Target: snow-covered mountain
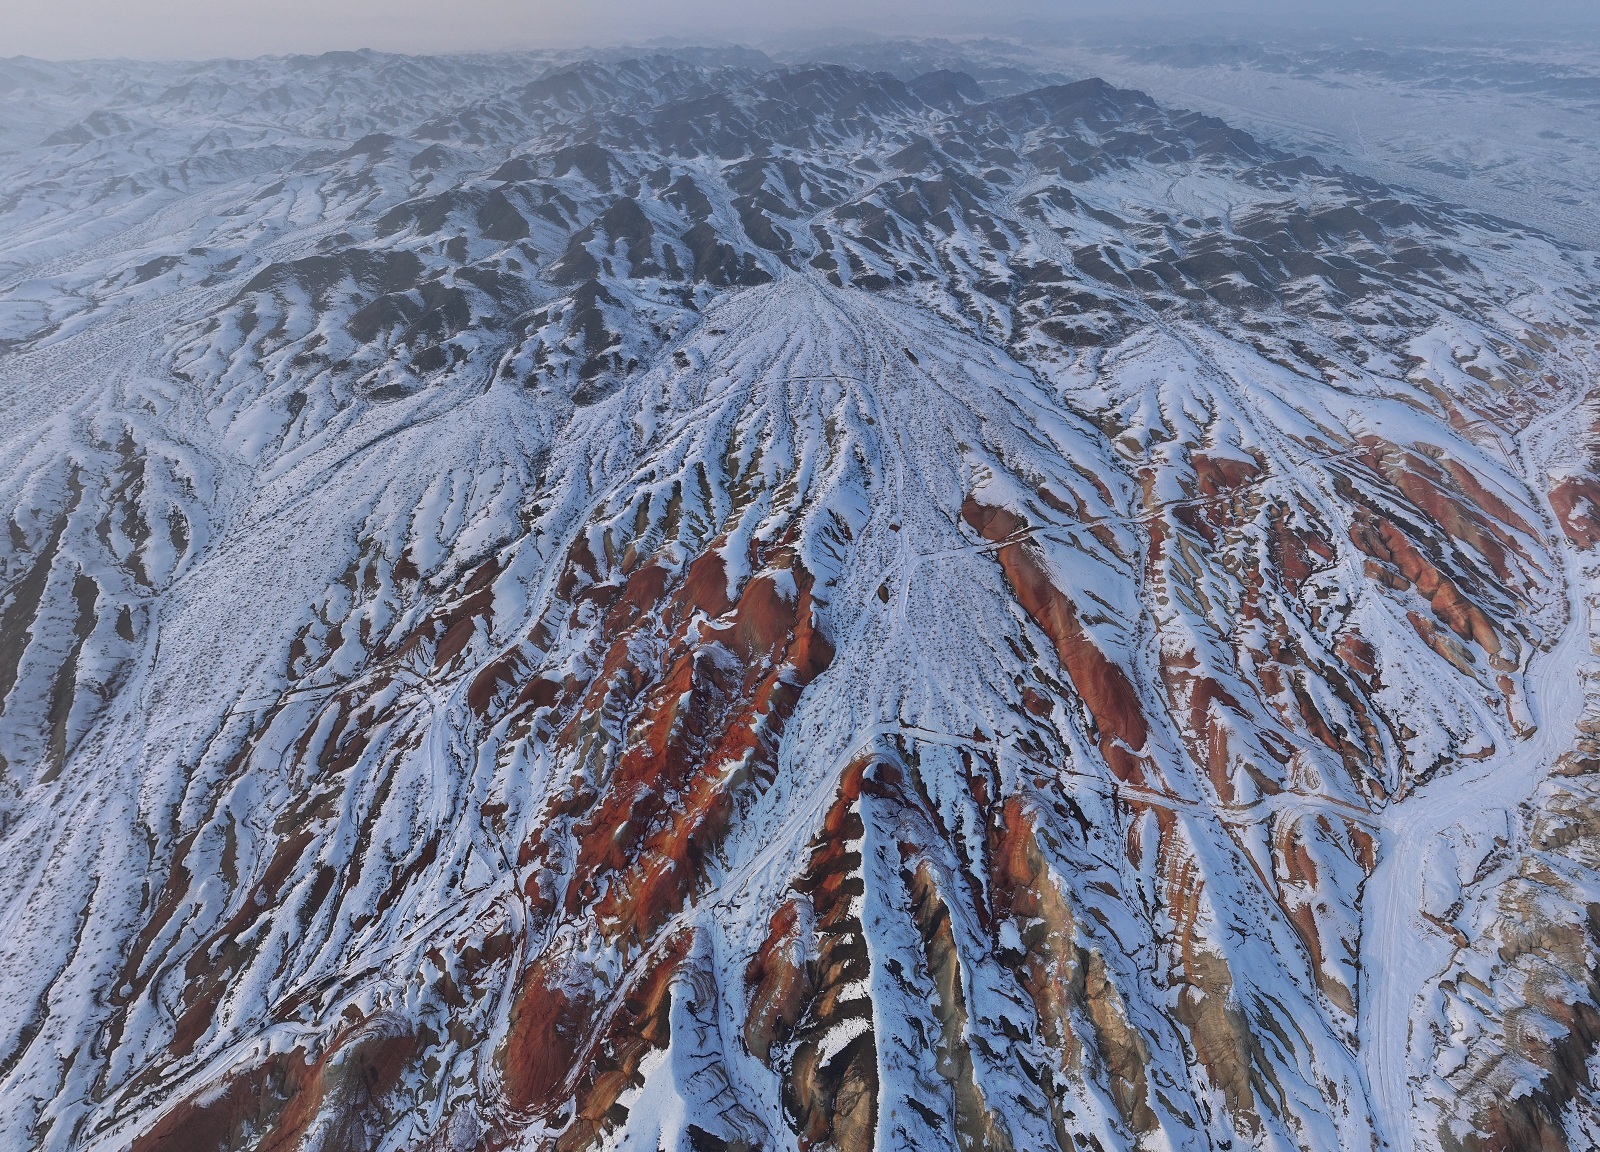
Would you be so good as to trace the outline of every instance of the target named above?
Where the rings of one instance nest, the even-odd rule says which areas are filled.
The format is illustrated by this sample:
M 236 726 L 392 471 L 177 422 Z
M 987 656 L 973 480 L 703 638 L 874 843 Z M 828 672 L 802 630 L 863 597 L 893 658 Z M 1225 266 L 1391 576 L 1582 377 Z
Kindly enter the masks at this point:
M 1097 80 L 1032 88 L 946 70 L 903 76 L 706 50 L 640 58 L 339 56 L 196 65 L 0 65 L 0 514 L 0 1146 L 47 1149 L 1239 1149 L 1589 1149 L 1600 1139 L 1592 1076 L 1600 1033 L 1600 715 L 1590 610 L 1600 556 L 1600 261 L 1532 230 L 1348 175 Z

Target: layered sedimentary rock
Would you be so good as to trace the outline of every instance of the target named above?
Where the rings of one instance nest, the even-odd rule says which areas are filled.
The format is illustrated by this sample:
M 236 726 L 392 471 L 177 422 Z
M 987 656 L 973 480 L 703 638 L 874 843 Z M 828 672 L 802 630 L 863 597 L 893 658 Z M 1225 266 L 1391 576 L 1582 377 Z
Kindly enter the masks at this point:
M 0 948 L 0 1143 L 52 1149 L 728 1149 L 1587 1148 L 1595 1138 L 1591 1066 L 1600 1038 L 1590 595 L 1600 538 L 1594 399 L 1600 283 L 1595 259 L 1523 228 L 1345 175 L 1095 80 L 993 97 L 969 77 L 786 67 L 740 52 L 587 62 L 291 61 L 228 73 L 251 98 L 197 120 L 194 90 L 132 80 L 44 142 L 0 157 L 18 191 L 0 223 L 7 421 L 0 474 L 0 829 L 7 938 Z M 125 229 L 96 237 L 61 174 L 104 174 Z

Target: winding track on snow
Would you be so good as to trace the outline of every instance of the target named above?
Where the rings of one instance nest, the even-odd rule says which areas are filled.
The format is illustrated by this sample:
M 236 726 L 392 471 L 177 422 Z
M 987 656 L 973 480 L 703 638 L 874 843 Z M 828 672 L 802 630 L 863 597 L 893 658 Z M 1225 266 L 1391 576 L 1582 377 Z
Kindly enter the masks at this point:
M 1567 595 L 1567 621 L 1556 644 L 1530 658 L 1526 677 L 1536 732 L 1483 763 L 1438 776 L 1383 811 L 1377 865 L 1366 883 L 1361 945 L 1362 996 L 1358 1030 L 1375 1125 L 1384 1147 L 1398 1151 L 1416 1148 L 1416 1119 L 1413 1107 L 1414 1072 L 1409 1065 L 1414 1010 L 1430 984 L 1448 965 L 1454 944 L 1422 911 L 1429 874 L 1438 866 L 1434 846 L 1451 829 L 1479 831 L 1515 812 L 1535 791 L 1557 759 L 1570 749 L 1584 703 L 1583 668 L 1594 663 L 1584 583 L 1548 498 L 1547 469 L 1570 432 L 1572 417 L 1589 399 L 1593 385 L 1585 367 L 1583 383 L 1568 402 L 1531 422 L 1516 438 L 1524 480 L 1544 512 Z

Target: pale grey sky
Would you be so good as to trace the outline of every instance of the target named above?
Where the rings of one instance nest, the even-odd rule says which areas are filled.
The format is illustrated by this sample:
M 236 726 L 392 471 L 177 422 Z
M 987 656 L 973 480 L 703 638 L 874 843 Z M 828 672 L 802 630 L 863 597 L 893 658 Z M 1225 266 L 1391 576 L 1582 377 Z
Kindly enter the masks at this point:
M 1594 17 L 1600 0 L 1083 0 L 555 0 L 0 0 L 0 56 L 187 58 L 256 55 L 361 48 L 414 52 L 514 49 L 636 42 L 663 36 L 749 41 L 788 30 L 823 27 L 913 35 L 1001 27 L 1021 18 L 1166 14 L 1193 18 L 1209 11 L 1228 16 L 1234 28 L 1240 15 L 1345 20 L 1363 13 L 1438 19 L 1443 27 L 1462 14 L 1513 20 L 1544 17 Z
M 909 31 L 929 21 L 944 25 L 954 16 L 992 11 L 1035 13 L 1052 5 L 1015 2 L 964 4 L 948 0 L 744 0 L 359 0 L 0 0 L 0 56 L 24 54 L 54 58 L 116 55 L 184 58 L 360 48 L 414 52 L 558 47 L 634 41 L 674 35 L 746 38 L 752 33 L 813 23 L 903 25 Z

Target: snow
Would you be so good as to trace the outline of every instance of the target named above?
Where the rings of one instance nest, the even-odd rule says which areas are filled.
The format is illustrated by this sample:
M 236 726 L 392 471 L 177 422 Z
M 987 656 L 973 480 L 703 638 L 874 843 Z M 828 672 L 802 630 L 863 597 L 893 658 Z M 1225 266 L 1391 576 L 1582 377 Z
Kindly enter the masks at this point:
M 1597 265 L 1591 255 L 1399 192 L 1418 217 L 1372 237 L 1322 236 L 1287 254 L 1359 264 L 1371 283 L 1358 301 L 1317 273 L 1276 282 L 1268 306 L 1223 305 L 1249 277 L 1173 271 L 1192 257 L 1239 251 L 1247 221 L 1370 207 L 1371 189 L 1334 172 L 1284 171 L 1278 155 L 1184 151 L 1188 121 L 1141 111 L 1120 155 L 1078 180 L 1039 167 L 1047 145 L 1099 148 L 1121 129 L 895 106 L 873 117 L 816 116 L 748 164 L 646 136 L 642 112 L 719 91 L 744 111 L 765 99 L 757 69 L 594 64 L 572 105 L 516 97 L 554 58 L 362 58 L 351 63 L 53 66 L 0 110 L 0 171 L 17 191 L 0 220 L 0 503 L 0 626 L 20 656 L 1 693 L 0 914 L 17 927 L 0 948 L 0 1145 L 111 1149 L 268 1052 L 327 1042 L 351 1015 L 395 1011 L 436 1038 L 396 1095 L 418 1134 L 496 1122 L 498 1060 L 523 968 L 546 955 L 598 989 L 617 989 L 644 949 L 681 931 L 690 951 L 672 984 L 670 1046 L 649 1052 L 606 1147 L 679 1147 L 695 1124 L 768 1147 L 789 1141 L 781 1075 L 743 1048 L 748 963 L 796 885 L 849 764 L 899 765 L 908 784 L 860 799 L 861 926 L 881 1086 L 880 1140 L 925 1146 L 953 1138 L 906 1102 L 955 1115 L 933 1048 L 943 1022 L 903 873 L 924 863 L 947 910 L 975 1088 L 1018 1149 L 1057 1139 L 1031 1070 L 1053 1066 L 1075 1132 L 1111 1148 L 1256 1147 L 1433 1147 L 1413 1122 L 1455 943 L 1498 838 L 1531 852 L 1518 812 L 1572 743 L 1590 657 L 1592 575 L 1550 519 L 1547 476 L 1582 472 Z M 732 598 L 756 578 L 812 611 L 834 654 L 783 725 L 773 780 L 738 794 L 730 828 L 653 941 L 614 941 L 588 915 L 542 912 L 526 894 L 574 875 L 577 833 L 533 864 L 520 851 L 601 789 L 637 724 L 638 691 L 678 643 L 736 674 L 706 615 L 628 634 L 628 671 L 605 668 L 616 627 L 592 596 L 653 558 L 673 581 L 715 548 Z M 1042 889 L 1061 897 L 1073 964 L 1093 954 L 1142 1049 L 1152 1133 L 1131 1134 L 1087 1006 L 1068 1005 L 1077 1064 L 1054 1049 L 1007 955 L 1048 924 L 1001 915 L 993 854 L 1004 801 L 1036 825 Z M 1012 543 L 1072 605 L 1086 645 L 1122 674 L 1149 731 L 1136 780 L 1112 771 L 1106 718 L 998 561 Z M 1420 580 L 1399 581 L 1357 538 L 1382 516 L 1499 629 L 1503 653 L 1439 625 Z M 1235 1109 L 1177 1009 L 1213 997 L 1246 1022 L 1254 1113 Z M 695 267 L 687 232 L 703 222 L 749 282 L 643 275 L 644 255 L 591 227 L 625 194 L 651 226 L 649 260 Z M 793 252 L 753 243 L 735 181 L 759 176 Z M 582 701 L 581 740 L 560 733 L 572 718 L 506 703 L 533 679 Z M 962 514 L 969 498 L 1021 518 L 1017 541 L 986 541 Z M 489 602 L 454 661 L 436 660 L 439 633 L 476 595 Z M 608 147 L 609 191 L 558 156 L 592 132 Z M 1396 476 L 1432 467 L 1459 520 L 1425 511 Z M 495 240 L 477 213 L 497 191 L 524 217 L 525 239 Z M 946 168 L 908 174 L 889 163 L 914 134 L 936 141 Z M 1091 274 L 1093 244 L 1153 278 L 1145 289 Z M 211 974 L 222 981 L 191 1049 L 172 1040 Z M 553 271 L 574 244 L 613 265 L 576 284 Z M 1390 267 L 1413 244 L 1450 258 L 1424 277 Z M 1291 581 L 1284 527 L 1324 549 Z M 485 706 L 472 687 L 499 660 L 515 683 Z M 1340 645 L 1359 632 L 1378 670 L 1358 675 Z M 823 1038 L 827 1058 L 869 1027 L 853 1016 Z M 702 218 L 666 194 L 681 177 L 707 197 Z M 1244 480 L 1203 493 L 1201 463 Z M 1064 342 L 1044 325 L 1071 319 L 1094 338 Z M 1202 676 L 1217 688 L 1198 715 L 1188 704 Z M 1365 876 L 1361 838 L 1374 832 L 1377 870 Z
M 1379 1130 L 1388 1147 L 1408 1150 L 1419 1146 L 1413 1085 L 1424 1073 L 1409 1060 L 1420 1011 L 1429 1013 L 1431 989 L 1452 958 L 1455 944 L 1426 911 L 1456 903 L 1463 887 L 1454 845 L 1481 845 L 1505 834 L 1516 812 L 1573 744 L 1575 727 L 1585 705 L 1584 681 L 1600 670 L 1587 600 L 1594 586 L 1581 575 L 1580 561 L 1557 544 L 1556 554 L 1565 558 L 1566 622 L 1552 646 L 1533 655 L 1524 679 L 1532 691 L 1533 736 L 1508 745 L 1499 754 L 1426 783 L 1384 811 L 1379 840 L 1379 865 L 1365 884 L 1361 968 L 1367 974 L 1363 996 L 1362 1047 Z M 1588 386 L 1575 389 L 1566 403 L 1530 423 L 1515 438 L 1520 460 L 1535 493 L 1545 492 L 1544 476 L 1569 453 L 1574 418 L 1593 402 Z M 1548 533 L 1560 532 L 1554 513 L 1545 506 L 1543 519 Z

